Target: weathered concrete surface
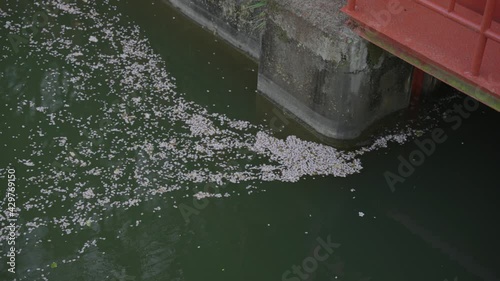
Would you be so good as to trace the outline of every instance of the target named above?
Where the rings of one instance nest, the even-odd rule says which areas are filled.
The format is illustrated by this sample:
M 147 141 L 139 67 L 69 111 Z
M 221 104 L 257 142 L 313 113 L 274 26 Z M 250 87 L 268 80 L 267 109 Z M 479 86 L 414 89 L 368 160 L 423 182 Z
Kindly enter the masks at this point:
M 254 59 L 258 60 L 260 55 L 262 30 L 255 29 L 254 21 L 259 11 L 252 11 L 246 7 L 252 2 L 249 0 L 163 0 L 164 2 L 177 8 L 188 17 L 215 33 L 222 38 Z
M 410 98 L 410 88 L 411 66 L 362 39 L 351 31 L 346 25 L 347 16 L 340 12 L 340 8 L 345 4 L 345 0 L 270 0 L 267 9 L 269 14 L 264 34 L 259 30 L 254 30 L 254 20 L 258 11 L 252 11 L 246 8 L 253 0 L 163 0 L 203 26 L 216 33 L 221 37 L 253 58 L 260 61 L 258 89 L 281 108 L 289 112 L 319 137 L 327 141 L 334 140 L 349 140 L 358 138 L 378 120 L 408 106 Z
M 305 124 L 323 136 L 339 140 L 358 139 L 374 122 L 392 113 L 408 106 L 410 95 L 411 66 L 385 52 L 354 34 L 345 24 L 347 17 L 339 11 L 346 1 L 338 0 L 271 0 L 268 9 L 269 18 L 263 38 L 259 70 L 258 89 L 272 100 L 292 113 Z

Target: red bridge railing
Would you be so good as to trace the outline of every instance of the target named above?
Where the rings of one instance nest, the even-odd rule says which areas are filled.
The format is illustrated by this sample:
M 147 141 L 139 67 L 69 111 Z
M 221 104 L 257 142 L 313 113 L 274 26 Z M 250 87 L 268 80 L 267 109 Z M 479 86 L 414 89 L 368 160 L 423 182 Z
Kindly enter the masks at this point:
M 478 76 L 480 71 L 486 46 L 488 40 L 493 40 L 500 43 L 500 34 L 497 32 L 491 29 L 492 24 L 494 19 L 498 20 L 498 11 L 499 7 L 495 10 L 497 0 L 486 0 L 482 15 L 480 22 L 477 22 L 458 13 L 455 10 L 457 4 L 457 0 L 449 0 L 447 7 L 438 4 L 430 0 L 413 0 L 418 3 L 464 26 L 480 34 L 476 45 L 475 52 L 473 55 L 471 70 L 472 75 Z M 347 9 L 351 11 L 355 11 L 356 0 L 348 0 Z M 468 9 L 471 4 L 474 8 L 478 4 L 479 0 L 469 1 L 465 1 L 463 0 L 458 2 L 470 3 Z

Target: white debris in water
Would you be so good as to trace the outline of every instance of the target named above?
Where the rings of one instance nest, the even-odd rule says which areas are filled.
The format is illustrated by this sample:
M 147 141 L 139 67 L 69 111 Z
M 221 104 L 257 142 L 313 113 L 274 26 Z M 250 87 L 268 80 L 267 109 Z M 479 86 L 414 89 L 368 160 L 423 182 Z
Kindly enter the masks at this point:
M 361 163 L 359 159 L 355 159 L 356 153 L 350 152 L 348 153 L 340 151 L 332 147 L 298 139 L 296 136 L 290 136 L 285 140 L 281 140 L 271 136 L 263 132 L 258 132 L 255 144 L 252 149 L 258 153 L 265 154 L 269 156 L 271 160 L 281 164 L 274 169 L 280 171 L 280 175 L 276 180 L 296 182 L 304 175 L 333 175 L 339 177 L 344 177 L 350 174 L 359 172 L 362 168 Z M 265 172 L 269 170 L 269 166 L 265 166 Z
M 18 161 L 22 164 L 27 165 L 25 166 L 29 166 L 31 167 L 35 165 L 31 160 L 23 159 L 19 159 Z
M 36 110 L 40 112 L 45 113 L 47 111 L 48 107 L 38 106 L 40 107 L 36 107 Z
M 31 168 L 37 162 L 36 169 L 28 169 L 28 177 L 19 179 L 20 209 L 18 213 L 23 214 L 35 209 L 41 217 L 25 218 L 24 231 L 29 234 L 40 228 L 57 226 L 62 235 L 75 235 L 91 226 L 98 225 L 111 216 L 107 210 L 114 209 L 128 210 L 157 199 L 164 206 L 175 206 L 175 199 L 191 196 L 199 200 L 205 198 L 226 198 L 244 191 L 249 195 L 260 190 L 255 187 L 266 181 L 296 182 L 307 176 L 317 175 L 343 177 L 360 172 L 362 168 L 359 156 L 393 142 L 406 142 L 408 133 L 390 135 L 377 139 L 371 146 L 348 152 L 293 136 L 281 139 L 272 136 L 270 129 L 208 111 L 175 90 L 175 78 L 171 77 L 161 56 L 156 54 L 138 26 L 131 24 L 127 17 L 110 13 L 99 13 L 96 3 L 92 1 L 82 5 L 68 4 L 61 0 L 49 0 L 46 4 L 60 10 L 60 16 L 72 16 L 78 24 L 44 29 L 50 36 L 32 37 L 29 46 L 29 55 L 18 57 L 15 65 L 23 65 L 28 57 L 43 66 L 48 61 L 58 61 L 57 66 L 47 66 L 40 92 L 47 93 L 42 102 L 35 102 L 20 94 L 19 101 L 30 105 L 37 115 L 44 115 L 43 122 L 50 122 L 60 129 L 56 133 L 43 130 L 44 126 L 38 126 L 30 131 L 31 160 L 18 160 Z M 8 32 L 17 32 L 21 22 L 16 18 L 7 18 L 5 26 Z M 4 227 L 0 232 L 0 247 L 5 246 L 7 232 Z M 101 41 L 107 44 L 90 44 L 76 40 L 75 33 L 93 43 Z M 198 191 L 199 184 L 213 184 L 214 189 Z M 55 208 L 64 208 L 52 219 L 46 215 Z M 76 109 L 88 110 L 93 113 L 85 116 L 75 113 Z M 22 188 L 40 187 L 25 193 Z M 116 97 L 112 103 L 102 97 Z M 0 224 L 6 220 L 0 216 Z M 4 44 L 0 48 L 10 48 Z M 71 130 L 77 131 L 76 137 Z M 89 247 L 89 243 L 80 252 Z
M 228 122 L 228 124 L 229 126 L 235 129 L 242 130 L 246 129 L 250 127 L 250 123 L 246 121 L 234 120 L 232 120 Z
M 362 212 L 358 212 L 359 217 L 364 217 L 365 214 Z
M 86 199 L 90 199 L 95 197 L 95 195 L 92 189 L 90 188 L 88 189 L 82 193 L 83 197 Z
M 206 117 L 199 115 L 195 115 L 190 118 L 190 119 L 186 121 L 186 124 L 190 125 L 190 129 L 192 137 L 193 136 L 201 136 L 206 135 L 210 136 L 215 134 L 218 133 L 214 126 L 213 125 L 212 121 L 208 120 Z
M 217 193 L 199 192 L 193 195 L 193 197 L 199 200 L 206 198 L 219 198 L 228 197 L 231 196 L 227 193 L 223 194 Z

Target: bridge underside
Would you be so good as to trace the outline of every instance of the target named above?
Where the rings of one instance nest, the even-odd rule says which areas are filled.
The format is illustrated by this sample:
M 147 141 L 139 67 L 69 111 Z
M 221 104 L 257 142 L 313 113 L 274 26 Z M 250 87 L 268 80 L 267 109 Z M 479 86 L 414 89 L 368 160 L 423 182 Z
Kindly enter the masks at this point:
M 500 112 L 500 25 L 498 18 L 500 2 L 496 6 L 493 0 L 493 11 L 490 11 L 490 23 L 486 22 L 482 14 L 466 5 L 463 0 L 456 3 L 451 14 L 449 11 L 452 0 L 444 1 L 422 0 L 359 0 L 350 2 L 355 2 L 355 8 L 347 6 L 341 9 L 353 19 L 350 23 L 352 29 L 362 37 L 420 69 Z M 481 40 L 486 44 L 481 49 Z M 478 57 L 481 53 L 483 48 L 482 57 Z

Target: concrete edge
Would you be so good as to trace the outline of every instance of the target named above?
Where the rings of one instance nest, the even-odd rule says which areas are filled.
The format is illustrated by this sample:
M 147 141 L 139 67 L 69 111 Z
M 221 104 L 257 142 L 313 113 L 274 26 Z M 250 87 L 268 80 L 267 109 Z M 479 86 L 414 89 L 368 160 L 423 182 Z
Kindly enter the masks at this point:
M 358 130 L 342 130 L 342 132 L 333 129 L 336 122 L 317 113 L 289 94 L 278 85 L 260 73 L 258 75 L 258 84 L 257 88 L 262 94 L 280 107 L 284 108 L 295 116 L 298 122 L 303 124 L 315 131 L 313 134 L 324 142 L 330 142 L 324 138 L 333 140 L 346 141 L 357 139 L 362 135 L 362 132 Z
M 233 46 L 242 51 L 252 59 L 258 62 L 260 55 L 260 43 L 248 36 L 241 36 L 238 31 L 228 25 L 224 22 L 217 18 L 212 18 L 208 12 L 202 9 L 188 3 L 187 4 L 180 0 L 162 0 L 163 3 L 170 5 L 181 11 L 186 16 L 200 25 L 205 27 Z

